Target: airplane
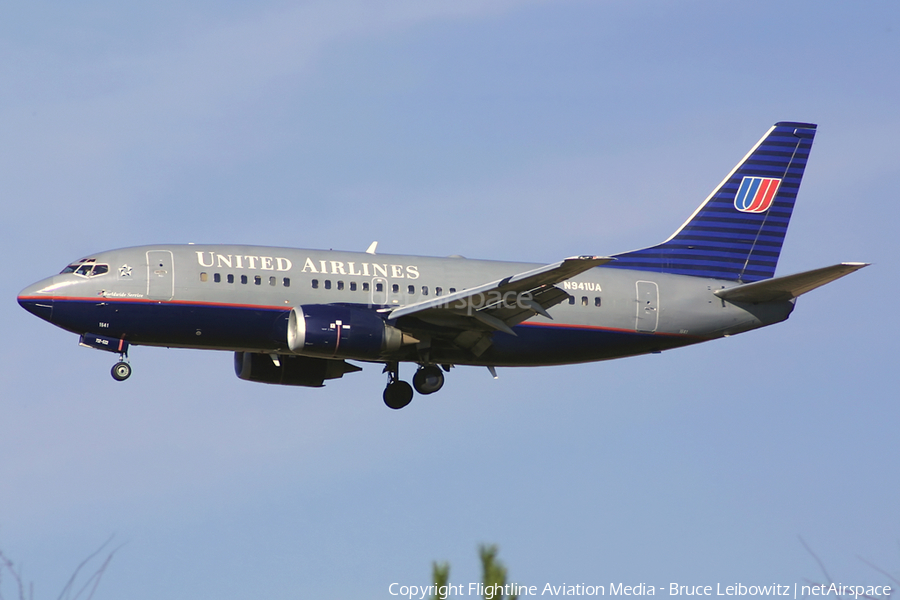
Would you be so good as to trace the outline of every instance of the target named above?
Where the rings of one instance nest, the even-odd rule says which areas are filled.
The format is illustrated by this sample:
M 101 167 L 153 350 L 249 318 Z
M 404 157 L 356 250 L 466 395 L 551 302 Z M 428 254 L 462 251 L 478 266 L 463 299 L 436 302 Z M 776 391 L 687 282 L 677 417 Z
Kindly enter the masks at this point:
M 127 351 L 134 345 L 234 351 L 235 373 L 242 380 L 271 384 L 316 387 L 362 368 L 348 361 L 383 364 L 387 380 L 382 399 L 389 408 L 400 409 L 411 403 L 415 391 L 425 396 L 440 390 L 451 367 L 458 365 L 486 366 L 496 378 L 496 368 L 581 363 L 659 352 L 737 334 L 787 320 L 799 296 L 864 267 L 868 263 L 848 262 L 775 278 L 775 270 L 817 127 L 809 123 L 779 122 L 772 126 L 674 234 L 659 245 L 609 256 L 581 255 L 545 265 L 466 259 L 378 254 L 376 241 L 364 253 L 237 245 L 153 245 L 98 252 L 70 263 L 61 273 L 29 286 L 18 295 L 18 304 L 36 316 L 79 336 L 80 345 L 119 354 L 111 376 L 121 382 L 133 373 Z M 400 378 L 399 363 L 417 364 L 412 386 Z

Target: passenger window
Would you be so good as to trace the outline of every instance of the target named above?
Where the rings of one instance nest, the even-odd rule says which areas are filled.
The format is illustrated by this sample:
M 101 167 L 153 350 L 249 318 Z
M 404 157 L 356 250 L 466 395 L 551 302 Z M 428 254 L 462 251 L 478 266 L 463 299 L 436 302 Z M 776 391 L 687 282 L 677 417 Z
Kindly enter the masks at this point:
M 363 282 L 362 285 L 362 291 L 367 292 L 370 290 L 370 286 L 368 282 Z
M 595 307 L 600 307 L 601 305 L 601 298 L 599 297 L 595 297 L 594 302 Z
M 414 295 L 415 293 L 415 286 L 413 285 L 408 285 L 408 294 L 410 295 Z
M 208 280 L 208 274 L 205 272 L 201 272 L 200 275 L 200 281 L 203 282 L 207 282 Z
M 262 281 L 262 280 L 261 276 L 257 275 L 254 277 L 254 281 L 255 285 L 261 285 Z
M 399 291 L 399 285 L 397 284 L 393 284 L 392 287 L 392 292 L 394 293 L 398 293 Z
M 274 276 L 270 276 L 269 279 L 269 285 L 272 286 L 276 286 L 277 282 L 277 278 Z
M 575 298 L 572 296 L 570 296 L 568 300 L 568 302 L 570 305 L 574 305 L 575 303 Z
M 435 287 L 435 294 L 436 296 L 440 296 L 442 293 L 442 287 Z
M 343 290 L 344 288 L 344 282 L 342 281 L 337 281 L 337 290 Z
M 284 287 L 290 287 L 290 278 L 285 277 L 283 280 L 283 283 Z
M 581 298 L 581 302 L 582 306 L 588 306 L 588 297 L 585 296 Z
M 379 293 L 380 293 L 384 291 L 384 287 L 382 282 L 379 282 L 375 284 L 375 291 Z
M 221 274 L 217 273 L 215 273 L 213 277 L 215 283 L 220 283 L 221 281 Z
M 354 280 L 349 283 L 349 287 L 350 291 L 356 291 L 357 289 L 357 284 Z
M 449 287 L 449 293 L 452 294 L 456 292 L 456 288 L 451 287 L 450 289 Z
M 228 274 L 227 277 L 227 283 L 232 284 L 234 283 L 234 275 L 232 274 Z
M 319 281 L 317 279 L 313 279 L 311 282 L 311 285 L 313 289 L 318 289 L 319 285 Z
M 245 275 L 241 275 L 240 281 L 241 279 L 241 284 L 247 284 L 248 282 L 248 277 Z
M 422 286 L 422 294 L 423 296 L 427 296 L 428 294 L 428 286 Z
M 332 285 L 330 280 L 325 280 L 324 283 L 324 288 L 327 290 L 331 289 Z

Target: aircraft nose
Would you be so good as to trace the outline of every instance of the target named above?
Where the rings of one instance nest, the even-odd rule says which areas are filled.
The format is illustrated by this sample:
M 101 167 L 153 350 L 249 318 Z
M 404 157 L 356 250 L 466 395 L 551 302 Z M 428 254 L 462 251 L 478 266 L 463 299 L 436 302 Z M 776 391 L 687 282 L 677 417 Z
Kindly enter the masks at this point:
M 27 287 L 20 292 L 17 298 L 18 302 L 25 310 L 46 321 L 52 321 L 53 301 L 53 295 L 47 290 L 48 284 L 46 280 Z

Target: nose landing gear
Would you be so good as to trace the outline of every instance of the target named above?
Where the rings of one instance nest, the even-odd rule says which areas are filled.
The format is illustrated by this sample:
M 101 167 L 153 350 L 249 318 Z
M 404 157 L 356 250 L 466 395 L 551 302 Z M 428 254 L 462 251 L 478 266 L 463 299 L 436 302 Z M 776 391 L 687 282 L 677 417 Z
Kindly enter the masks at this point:
M 132 368 L 127 358 L 127 345 L 119 354 L 119 361 L 112 367 L 111 372 L 112 377 L 117 381 L 123 381 L 129 378 L 132 373 Z
M 117 381 L 123 381 L 129 378 L 132 373 L 132 369 L 129 363 L 125 361 L 124 355 L 122 355 L 119 362 L 118 362 L 112 367 L 111 372 L 112 377 Z
M 129 344 L 123 337 L 117 338 L 101 335 L 89 333 L 84 333 L 80 338 L 79 345 L 108 352 L 118 353 L 119 357 L 119 361 L 112 367 L 111 372 L 112 377 L 117 381 L 123 381 L 129 378 L 132 373 L 132 369 L 127 360 Z

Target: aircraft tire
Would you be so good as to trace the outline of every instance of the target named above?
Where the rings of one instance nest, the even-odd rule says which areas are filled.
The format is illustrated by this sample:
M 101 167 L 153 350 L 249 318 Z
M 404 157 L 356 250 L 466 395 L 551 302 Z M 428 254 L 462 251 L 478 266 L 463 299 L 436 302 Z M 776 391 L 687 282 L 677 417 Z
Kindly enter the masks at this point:
M 112 367 L 111 372 L 112 377 L 117 381 L 123 381 L 129 378 L 132 374 L 132 370 L 131 365 L 123 361 L 117 363 Z
M 419 394 L 426 395 L 434 393 L 441 389 L 445 380 L 444 376 L 439 367 L 433 365 L 429 365 L 421 368 L 416 372 L 413 378 L 413 385 L 415 389 Z
M 383 395 L 384 403 L 390 408 L 396 410 L 400 409 L 406 406 L 411 402 L 413 395 L 413 389 L 411 385 L 404 381 L 397 380 L 389 384 L 385 389 Z

